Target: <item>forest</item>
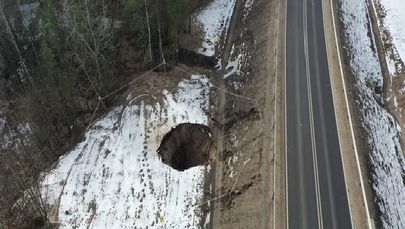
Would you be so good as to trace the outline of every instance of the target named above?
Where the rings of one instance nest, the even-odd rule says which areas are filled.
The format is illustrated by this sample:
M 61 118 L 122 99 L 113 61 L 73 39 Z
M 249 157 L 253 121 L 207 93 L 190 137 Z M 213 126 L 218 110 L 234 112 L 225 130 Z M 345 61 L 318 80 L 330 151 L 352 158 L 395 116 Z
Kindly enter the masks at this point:
M 165 62 L 176 64 L 178 62 L 179 38 L 189 31 L 191 10 L 204 1 L 176 0 L 0 0 L 0 118 L 1 133 L 0 144 L 0 220 L 4 222 L 13 222 L 15 228 L 41 228 L 45 226 L 48 213 L 38 193 L 38 179 L 41 173 L 47 170 L 61 156 L 83 139 L 84 133 L 93 116 L 100 116 L 115 103 L 114 98 L 104 98 L 104 96 L 128 82 L 138 73 L 151 69 L 160 63 Z M 128 58 L 123 56 L 122 49 L 134 50 L 131 56 L 132 67 L 125 63 Z

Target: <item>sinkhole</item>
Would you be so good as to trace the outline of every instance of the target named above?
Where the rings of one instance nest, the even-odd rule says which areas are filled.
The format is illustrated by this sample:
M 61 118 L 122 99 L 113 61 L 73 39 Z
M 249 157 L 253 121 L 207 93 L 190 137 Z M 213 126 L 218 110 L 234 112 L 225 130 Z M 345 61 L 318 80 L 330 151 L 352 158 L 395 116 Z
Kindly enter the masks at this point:
M 164 136 L 158 149 L 157 152 L 163 163 L 179 171 L 183 171 L 195 166 L 204 165 L 209 164 L 216 154 L 216 148 L 211 135 L 211 129 L 205 125 L 188 123 L 183 123 L 173 128 Z

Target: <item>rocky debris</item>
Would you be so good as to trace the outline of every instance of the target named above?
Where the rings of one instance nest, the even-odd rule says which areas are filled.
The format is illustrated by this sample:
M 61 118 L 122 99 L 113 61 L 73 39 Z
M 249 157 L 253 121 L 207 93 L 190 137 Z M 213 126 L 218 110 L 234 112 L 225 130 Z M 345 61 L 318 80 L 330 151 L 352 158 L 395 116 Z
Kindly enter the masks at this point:
M 378 104 L 382 107 L 384 107 L 384 101 L 382 97 L 383 89 L 383 87 L 382 86 L 378 84 L 377 80 L 373 79 L 370 80 L 366 82 L 367 86 L 371 88 L 373 95 L 374 98 Z

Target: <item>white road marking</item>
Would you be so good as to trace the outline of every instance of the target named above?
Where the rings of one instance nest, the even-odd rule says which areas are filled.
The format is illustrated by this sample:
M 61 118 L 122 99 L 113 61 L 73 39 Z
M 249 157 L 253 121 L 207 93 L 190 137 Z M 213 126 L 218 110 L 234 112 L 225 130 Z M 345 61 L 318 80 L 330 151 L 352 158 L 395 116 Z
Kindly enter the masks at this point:
M 301 212 L 300 217 L 302 220 L 302 225 L 301 229 L 309 229 L 307 223 L 308 225 L 308 218 L 307 205 L 306 196 L 307 190 L 304 188 L 305 184 L 305 172 L 303 171 L 304 167 L 304 160 L 303 155 L 306 151 L 303 151 L 303 142 L 302 140 L 303 136 L 300 132 L 300 128 L 296 133 L 298 142 L 297 147 L 298 157 L 299 181 L 299 185 L 302 189 L 299 191 L 300 197 L 300 202 Z M 296 115 L 295 115 L 297 123 L 301 123 L 302 121 L 301 109 L 300 96 L 300 86 L 297 82 L 295 85 L 296 87 L 295 91 L 296 101 L 295 99 L 296 105 Z M 298 66 L 295 70 L 295 81 L 298 82 L 301 75 Z M 295 63 L 300 63 L 299 55 L 295 55 Z M 296 40 L 294 48 L 298 48 L 298 40 Z
M 277 228 L 276 227 L 276 175 L 276 158 L 277 132 L 277 85 L 278 71 L 277 73 L 278 67 L 278 48 L 279 32 L 279 28 L 280 8 L 280 0 L 278 0 L 277 24 L 276 33 L 277 33 L 276 40 L 276 48 L 275 79 L 275 84 L 274 89 L 275 93 L 274 100 L 274 136 L 274 140 L 273 147 L 274 145 L 273 169 L 274 178 L 273 179 L 273 191 L 274 189 L 273 196 L 274 194 L 273 203 L 273 229 Z
M 286 50 L 287 24 L 287 16 L 288 0 L 286 0 L 285 3 L 285 12 L 284 33 L 284 103 L 285 101 L 284 108 L 284 118 L 285 124 L 284 139 L 285 144 L 284 148 L 285 152 L 285 174 L 286 178 L 285 181 L 286 181 L 285 186 L 286 210 L 286 214 L 285 212 L 286 218 L 286 228 L 289 229 L 289 225 L 288 204 L 288 158 L 287 137 L 287 107 L 286 86 L 287 82 L 286 77 L 286 67 L 287 63 L 286 56 Z
M 311 140 L 312 145 L 314 169 L 315 189 L 317 205 L 318 225 L 319 229 L 323 229 L 323 222 L 321 202 L 319 184 L 318 169 L 317 160 L 315 135 L 314 128 L 313 113 L 312 98 L 310 80 L 309 58 L 308 53 L 308 46 L 307 23 L 307 0 L 304 0 L 303 5 L 303 17 L 304 39 L 304 46 L 305 58 L 306 68 L 307 82 L 308 94 L 309 110 L 310 122 L 311 136 L 312 142 Z

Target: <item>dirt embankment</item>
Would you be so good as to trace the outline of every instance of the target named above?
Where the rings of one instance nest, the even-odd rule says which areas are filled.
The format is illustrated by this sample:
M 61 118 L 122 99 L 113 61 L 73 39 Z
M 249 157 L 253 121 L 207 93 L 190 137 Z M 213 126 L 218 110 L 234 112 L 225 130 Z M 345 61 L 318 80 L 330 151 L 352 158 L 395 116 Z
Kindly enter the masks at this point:
M 374 1 L 368 0 L 368 8 L 370 17 L 371 29 L 375 39 L 376 48 L 384 80 L 384 92 L 383 94 L 385 106 L 388 112 L 392 115 L 402 128 L 405 128 L 405 122 L 403 118 L 405 115 L 405 105 L 405 95 L 402 91 L 405 86 L 405 69 L 397 72 L 394 76 L 390 76 L 387 63 L 386 56 L 388 56 L 399 66 L 404 66 L 400 59 L 393 56 L 393 47 L 391 35 L 386 28 L 379 28 L 379 24 L 382 25 L 383 21 L 382 21 L 385 16 L 385 11 L 378 1 Z M 402 152 L 405 148 L 405 135 L 401 134 L 401 142 Z
M 282 52 L 275 53 L 275 49 L 283 50 L 283 41 L 277 42 L 277 37 L 283 33 L 284 29 L 283 25 L 285 1 L 281 1 L 281 14 L 278 15 L 278 1 L 258 0 L 237 0 L 231 22 L 229 31 L 225 32 L 227 40 L 219 43 L 224 44 L 224 49 L 220 50 L 223 68 L 214 73 L 207 72 L 212 66 L 213 60 L 188 51 L 198 49 L 198 43 L 202 41 L 198 36 L 200 32 L 195 24 L 191 26 L 191 34 L 183 36 L 179 42 L 181 46 L 179 61 L 189 66 L 188 71 L 203 70 L 195 66 L 206 68 L 204 73 L 208 75 L 214 85 L 211 101 L 212 117 L 211 128 L 218 152 L 216 159 L 211 165 L 211 176 L 207 177 L 204 188 L 206 194 L 210 193 L 210 189 L 206 184 L 212 184 L 211 198 L 217 198 L 211 202 L 211 228 L 272 228 L 274 216 L 276 216 L 277 228 L 285 228 L 284 175 L 283 147 L 282 104 L 282 92 L 283 79 Z M 233 71 L 227 66 L 229 62 L 235 62 L 239 55 L 243 57 L 239 58 L 238 71 Z M 274 149 L 274 129 L 277 125 L 277 150 Z M 274 125 L 275 116 L 274 107 L 276 101 L 278 106 L 277 116 L 278 124 Z M 277 57 L 280 66 L 276 76 L 275 71 Z M 279 15 L 281 22 L 279 32 L 276 25 Z M 275 151 L 279 152 L 276 163 L 273 160 Z M 276 181 L 277 194 L 273 197 L 274 187 Z M 276 166 L 277 176 L 274 181 L 274 166 Z M 200 0 L 201 4 L 208 4 L 209 1 Z M 277 100 L 274 100 L 277 86 Z M 204 204 L 203 209 L 208 210 L 208 206 Z M 275 86 L 277 76 L 279 81 Z M 276 206 L 276 214 L 273 213 Z M 208 196 L 203 199 L 207 200 Z
M 276 164 L 272 161 L 274 149 L 274 116 L 275 60 L 282 57 L 275 55 L 277 34 L 276 27 L 278 6 L 277 1 L 257 0 L 253 1 L 253 5 L 249 8 L 250 1 L 237 1 L 222 58 L 222 66 L 229 66 L 223 68 L 216 79 L 216 84 L 224 90 L 218 90 L 215 103 L 218 107 L 217 120 L 217 143 L 219 154 L 215 167 L 216 181 L 214 187 L 214 197 L 223 196 L 214 202 L 212 228 L 270 228 L 273 223 L 273 217 L 274 165 L 277 165 L 277 186 L 278 190 L 276 198 L 277 218 L 277 228 L 283 228 L 285 207 L 283 200 L 283 180 L 284 168 L 283 155 L 278 155 L 279 159 Z M 228 64 L 238 58 L 240 55 L 238 70 L 230 74 L 226 73 L 232 71 Z M 281 126 L 277 124 L 278 136 L 282 135 Z M 281 142 L 277 146 L 277 152 L 282 152 Z M 283 75 L 281 70 L 277 75 L 279 79 Z M 279 80 L 278 89 L 282 85 Z M 279 107 L 279 112 L 284 108 Z M 278 90 L 280 96 L 282 90 Z M 279 116 L 277 120 L 283 120 Z M 281 101 L 277 100 L 280 106 Z

